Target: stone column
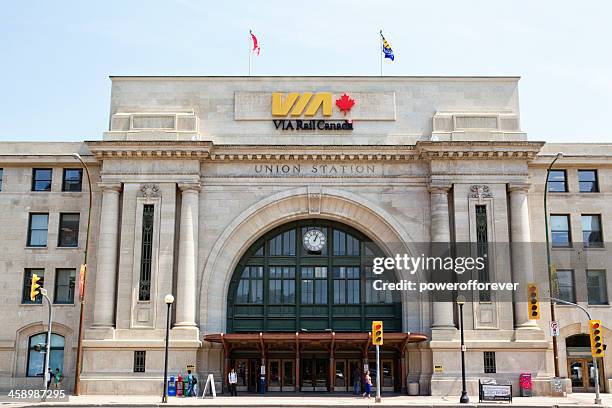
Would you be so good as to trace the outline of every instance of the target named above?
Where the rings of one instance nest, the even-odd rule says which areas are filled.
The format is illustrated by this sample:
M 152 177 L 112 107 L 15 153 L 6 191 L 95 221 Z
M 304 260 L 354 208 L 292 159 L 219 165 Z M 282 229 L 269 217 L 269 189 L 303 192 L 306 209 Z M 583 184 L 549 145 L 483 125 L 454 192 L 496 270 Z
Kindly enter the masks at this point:
M 451 187 L 450 185 L 440 186 L 430 185 L 429 189 L 430 193 L 431 216 L 430 233 L 433 252 L 432 256 L 445 255 L 438 252 L 444 248 L 449 251 L 451 238 L 450 233 L 450 220 L 448 202 L 448 193 Z M 453 315 L 453 301 L 443 302 L 438 299 L 433 299 L 433 321 L 432 328 L 454 328 Z
M 534 280 L 532 251 L 531 250 L 531 239 L 528 203 L 528 193 L 529 185 L 512 185 L 509 187 L 510 197 L 510 211 L 511 223 L 510 228 L 512 245 L 511 258 L 514 282 L 520 283 L 518 290 L 525 292 L 518 295 L 518 299 L 525 299 L 524 301 L 514 302 L 515 327 L 520 328 L 537 328 L 537 321 L 528 319 L 528 308 L 526 300 L 526 285 Z
M 96 282 L 93 315 L 93 327 L 113 327 L 114 323 L 115 299 L 119 229 L 119 213 L 120 209 L 119 198 L 122 187 L 120 183 L 99 183 L 102 193 L 102 202 L 100 224 L 100 229 L 97 252 Z
M 195 327 L 196 307 L 196 277 L 197 255 L 198 229 L 199 194 L 200 186 L 197 182 L 192 184 L 179 184 L 182 194 L 180 221 L 177 282 L 177 293 L 176 322 L 175 327 Z

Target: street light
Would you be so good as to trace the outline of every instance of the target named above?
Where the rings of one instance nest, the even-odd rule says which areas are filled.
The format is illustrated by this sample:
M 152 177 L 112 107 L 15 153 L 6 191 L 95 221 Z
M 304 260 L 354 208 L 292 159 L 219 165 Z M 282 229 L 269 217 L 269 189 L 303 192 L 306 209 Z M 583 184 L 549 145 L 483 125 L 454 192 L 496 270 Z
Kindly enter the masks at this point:
M 88 183 L 89 202 L 88 211 L 88 216 L 83 264 L 81 265 L 79 277 L 80 287 L 79 297 L 80 309 L 79 325 L 77 351 L 75 373 L 75 380 L 74 395 L 80 395 L 80 377 L 82 366 L 82 356 L 83 350 L 82 346 L 83 338 L 84 314 L 85 296 L 85 290 L 88 252 L 89 244 L 91 219 L 92 205 L 92 193 L 90 173 L 88 168 L 81 156 L 76 152 L 71 155 L 81 162 L 85 170 Z
M 459 403 L 469 403 L 469 398 L 467 393 L 466 384 L 465 358 L 465 352 L 466 348 L 464 342 L 464 331 L 463 308 L 466 300 L 464 296 L 460 295 L 456 298 L 456 302 L 459 306 L 460 323 L 461 345 L 461 356 L 462 378 L 462 392 Z
M 551 321 L 556 321 L 554 301 L 551 299 L 556 293 L 553 294 L 552 270 L 551 261 L 550 242 L 548 221 L 549 217 L 547 203 L 548 183 L 551 169 L 557 160 L 563 157 L 563 153 L 559 152 L 551 163 L 547 169 L 543 203 L 544 207 L 546 238 L 547 267 L 548 269 L 549 288 L 551 295 L 550 307 L 551 313 Z M 553 346 L 554 365 L 555 377 L 559 377 L 559 362 L 557 340 L 556 336 L 552 336 Z
M 174 298 L 172 294 L 167 294 L 164 299 L 167 306 L 167 319 L 165 341 L 165 356 L 164 369 L 163 390 L 162 403 L 167 403 L 167 386 L 168 364 L 168 350 L 169 336 L 170 318 L 171 306 L 174 302 Z

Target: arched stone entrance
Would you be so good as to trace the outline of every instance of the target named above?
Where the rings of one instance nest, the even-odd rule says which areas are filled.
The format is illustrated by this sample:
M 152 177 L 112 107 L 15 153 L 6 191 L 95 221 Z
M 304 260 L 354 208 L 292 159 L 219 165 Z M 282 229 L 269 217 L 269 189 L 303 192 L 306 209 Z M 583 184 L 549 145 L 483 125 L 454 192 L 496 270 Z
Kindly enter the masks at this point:
M 411 249 L 407 243 L 415 242 L 393 216 L 379 206 L 358 195 L 342 190 L 318 186 L 293 189 L 273 195 L 251 206 L 229 224 L 216 241 L 206 262 L 200 278 L 199 303 L 198 307 L 200 328 L 203 333 L 219 333 L 226 332 L 227 309 L 227 295 L 233 271 L 246 250 L 265 233 L 280 225 L 296 220 L 311 218 L 327 219 L 344 223 L 370 237 L 374 243 L 388 255 L 401 250 L 411 255 Z M 429 319 L 429 306 L 421 299 L 408 302 L 404 293 L 402 297 L 403 330 L 424 331 Z

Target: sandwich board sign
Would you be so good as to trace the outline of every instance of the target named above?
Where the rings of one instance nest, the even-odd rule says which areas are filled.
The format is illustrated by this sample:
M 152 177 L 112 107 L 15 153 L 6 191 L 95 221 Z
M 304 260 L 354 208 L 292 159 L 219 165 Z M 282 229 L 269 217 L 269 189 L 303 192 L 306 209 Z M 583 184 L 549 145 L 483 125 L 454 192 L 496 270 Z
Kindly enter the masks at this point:
M 213 374 L 209 374 L 204 388 L 203 390 L 202 397 L 200 398 L 205 398 L 206 395 L 208 390 L 210 389 L 211 394 L 214 399 L 216 396 L 216 392 Z

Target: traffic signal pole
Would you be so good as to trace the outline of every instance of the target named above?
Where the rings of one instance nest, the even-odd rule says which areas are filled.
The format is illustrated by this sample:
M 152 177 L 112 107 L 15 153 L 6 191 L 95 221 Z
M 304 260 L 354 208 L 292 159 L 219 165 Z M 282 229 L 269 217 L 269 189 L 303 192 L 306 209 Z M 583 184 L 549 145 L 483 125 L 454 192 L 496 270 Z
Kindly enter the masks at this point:
M 380 350 L 380 346 L 383 345 L 383 321 L 372 321 L 372 344 L 376 346 L 376 387 L 377 385 L 376 393 L 375 402 L 380 404 L 381 400 L 381 381 Z
M 376 378 L 377 384 L 377 388 L 375 400 L 376 404 L 381 402 L 381 383 L 380 374 L 381 370 L 380 361 L 380 355 L 379 351 L 380 347 L 377 343 L 376 348 L 376 358 L 377 364 L 376 362 L 377 372 Z
M 593 366 L 595 373 L 594 372 L 595 388 L 595 399 L 594 403 L 599 405 L 603 403 L 602 402 L 600 396 L 599 376 L 598 365 L 597 357 L 593 356 L 592 358 Z M 576 307 L 584 311 L 590 321 L 592 320 L 591 316 L 588 310 L 582 306 L 578 304 L 570 302 L 564 300 L 551 297 L 551 302 L 555 302 L 564 304 Z
M 40 292 L 41 294 L 46 301 L 48 305 L 48 326 L 46 344 L 45 362 L 44 366 L 43 375 L 44 386 L 45 392 L 42 399 L 46 400 L 48 388 L 49 381 L 47 380 L 47 376 L 50 376 L 49 372 L 49 364 L 51 347 L 52 327 L 52 323 L 53 313 L 52 304 L 47 294 L 47 290 L 41 287 Z

